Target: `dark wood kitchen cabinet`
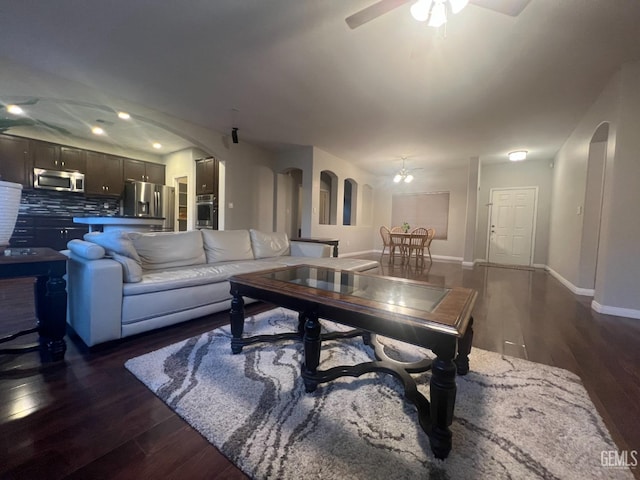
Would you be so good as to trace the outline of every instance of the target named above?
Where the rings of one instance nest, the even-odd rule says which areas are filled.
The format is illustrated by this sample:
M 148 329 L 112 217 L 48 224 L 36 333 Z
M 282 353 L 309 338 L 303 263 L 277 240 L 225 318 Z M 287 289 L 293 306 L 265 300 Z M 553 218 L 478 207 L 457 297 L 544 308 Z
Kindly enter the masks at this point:
M 30 188 L 32 179 L 31 172 L 32 168 L 29 156 L 29 140 L 24 138 L 0 134 L 0 180 L 10 182 L 22 184 L 26 188 Z
M 219 166 L 218 160 L 211 157 L 208 158 L 196 160 L 196 195 L 213 194 L 217 197 L 218 195 L 218 188 Z
M 73 239 L 82 239 L 85 234 L 89 232 L 87 225 L 75 224 L 72 217 L 54 216 L 41 216 L 19 215 L 16 224 L 15 228 L 9 243 L 13 247 L 48 247 L 59 251 L 67 248 L 67 243 Z
M 118 196 L 122 193 L 124 184 L 123 169 L 123 159 L 112 155 L 96 152 L 86 151 L 86 160 L 85 194 L 89 194 L 111 196 Z
M 147 182 L 164 185 L 165 183 L 165 166 L 161 164 L 125 158 L 123 165 L 123 172 L 124 180 L 126 181 L 130 180 Z
M 69 147 L 65 147 L 47 142 L 36 140 L 30 140 L 30 154 L 35 168 L 39 168 L 51 170 L 60 170 L 77 171 L 82 173 L 86 173 L 86 160 L 85 151 L 81 149 Z

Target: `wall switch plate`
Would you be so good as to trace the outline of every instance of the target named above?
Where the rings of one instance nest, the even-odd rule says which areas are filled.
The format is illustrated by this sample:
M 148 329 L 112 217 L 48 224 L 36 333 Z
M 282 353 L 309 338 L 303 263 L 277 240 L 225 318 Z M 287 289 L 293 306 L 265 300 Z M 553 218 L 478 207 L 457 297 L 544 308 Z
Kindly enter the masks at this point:
M 234 206 L 233 202 L 229 202 L 228 204 L 228 208 L 230 209 L 234 208 Z

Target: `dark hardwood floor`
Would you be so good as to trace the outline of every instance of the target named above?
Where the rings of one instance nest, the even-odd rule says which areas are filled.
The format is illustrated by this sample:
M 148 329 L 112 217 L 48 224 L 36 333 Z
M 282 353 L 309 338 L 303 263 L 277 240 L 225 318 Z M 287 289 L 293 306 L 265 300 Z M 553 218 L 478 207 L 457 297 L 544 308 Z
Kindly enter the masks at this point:
M 36 352 L 16 356 L 0 355 L 0 479 L 100 479 L 142 479 L 147 478 L 232 479 L 245 477 L 212 446 L 177 416 L 124 368 L 123 363 L 128 359 L 204 332 L 228 322 L 229 315 L 225 312 L 94 348 L 90 351 L 74 336 L 67 337 L 68 350 L 64 362 L 41 366 Z M 640 450 L 640 321 L 598 314 L 589 308 L 590 299 L 574 295 L 546 272 L 477 266 L 473 269 L 463 269 L 457 264 L 436 262 L 421 269 L 414 266 L 388 265 L 386 255 L 382 262 L 384 274 L 478 289 L 479 295 L 474 311 L 475 325 L 474 346 L 567 369 L 580 377 L 620 450 Z M 34 318 L 31 280 L 0 281 L 0 337 L 31 325 Z M 270 308 L 263 303 L 246 307 L 252 313 Z M 640 480 L 640 468 L 633 472 Z M 361 257 L 377 259 L 376 254 Z

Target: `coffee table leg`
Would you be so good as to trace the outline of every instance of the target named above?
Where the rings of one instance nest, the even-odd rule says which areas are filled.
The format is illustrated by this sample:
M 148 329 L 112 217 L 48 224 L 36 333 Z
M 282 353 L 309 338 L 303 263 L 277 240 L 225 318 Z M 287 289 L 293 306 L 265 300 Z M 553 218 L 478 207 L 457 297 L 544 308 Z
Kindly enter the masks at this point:
M 455 350 L 455 344 L 450 347 L 435 351 L 437 356 L 432 365 L 432 374 L 430 382 L 430 391 L 431 403 L 430 407 L 431 421 L 431 429 L 430 440 L 431 448 L 436 458 L 443 459 L 447 457 L 452 447 L 452 433 L 449 427 L 452 423 L 457 386 L 455 381 L 456 373 L 456 367 L 453 361 L 453 357 Z
M 305 312 L 299 312 L 298 315 L 298 332 L 299 336 L 303 339 L 304 337 L 305 329 L 305 325 L 307 317 Z
M 304 341 L 305 361 L 302 367 L 303 373 L 310 375 L 315 375 L 319 364 L 321 345 L 321 328 L 317 313 L 313 312 L 306 312 L 306 320 L 304 332 Z M 312 392 L 316 390 L 318 382 L 305 378 L 304 380 L 306 392 Z
M 458 355 L 454 361 L 457 368 L 457 374 L 462 376 L 467 374 L 469 370 L 469 360 L 468 356 L 471 350 L 473 335 L 473 317 L 470 317 L 469 323 L 464 335 L 458 342 Z
M 230 316 L 230 320 L 232 336 L 231 346 L 233 355 L 241 352 L 243 347 L 241 342 L 234 341 L 237 339 L 241 339 L 244 327 L 244 301 L 242 297 L 235 288 L 231 292 L 233 296 L 231 303 Z
M 63 278 L 64 270 L 51 268 L 49 277 L 38 277 L 35 285 L 36 297 L 36 311 L 38 319 L 38 325 L 41 361 L 46 362 L 63 360 L 67 348 L 64 338 L 66 331 L 66 311 L 67 299 L 65 287 L 66 283 Z

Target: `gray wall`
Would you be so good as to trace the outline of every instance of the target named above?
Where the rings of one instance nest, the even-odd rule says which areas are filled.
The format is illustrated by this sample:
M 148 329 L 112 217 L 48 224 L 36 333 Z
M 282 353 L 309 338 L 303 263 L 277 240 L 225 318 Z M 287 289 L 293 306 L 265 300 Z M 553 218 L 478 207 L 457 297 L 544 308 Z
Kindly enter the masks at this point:
M 605 177 L 593 308 L 602 312 L 640 318 L 640 217 L 637 212 L 640 198 L 640 92 L 637 87 L 640 82 L 640 62 L 625 64 L 612 78 L 591 107 L 585 114 L 556 156 L 549 247 L 549 267 L 572 289 L 590 288 L 581 275 L 580 266 L 584 225 L 583 217 L 576 214 L 576 208 L 586 203 L 589 147 L 595 132 L 604 121 L 610 124 L 606 153 Z
M 530 161 L 514 162 L 486 165 L 481 165 L 480 187 L 478 205 L 478 210 L 475 251 L 475 260 L 486 260 L 488 224 L 488 219 L 490 196 L 491 188 L 523 187 L 538 186 L 538 200 L 536 224 L 535 247 L 533 258 L 533 265 L 546 265 L 548 255 L 549 220 L 551 205 L 552 175 L 551 160 L 547 161 Z

